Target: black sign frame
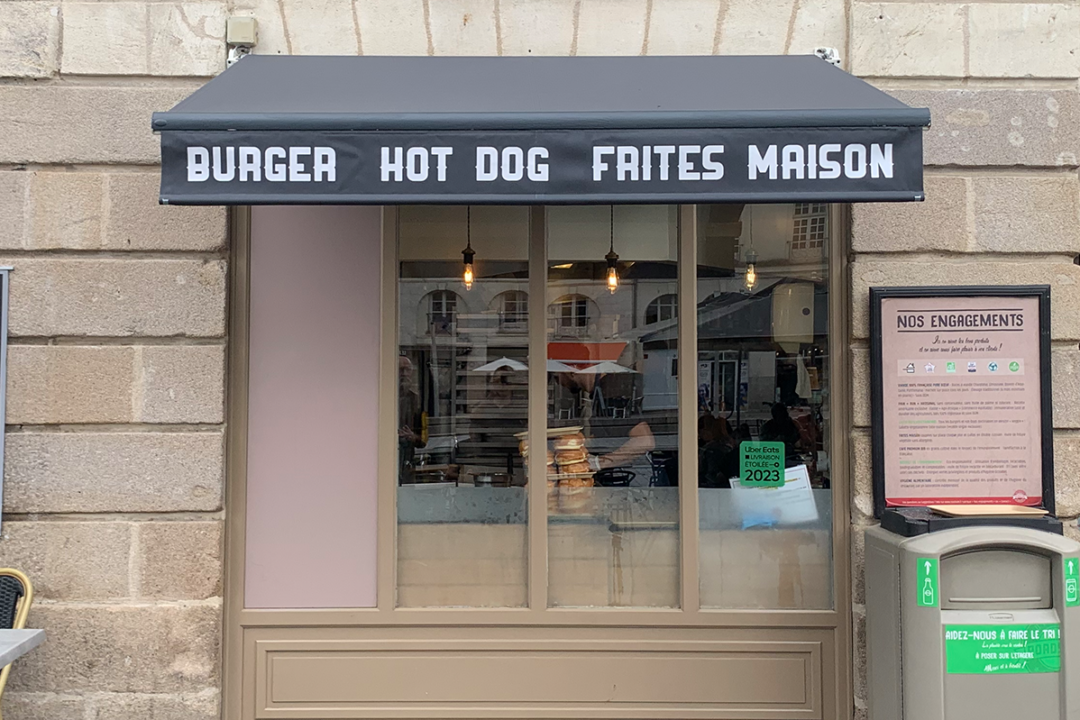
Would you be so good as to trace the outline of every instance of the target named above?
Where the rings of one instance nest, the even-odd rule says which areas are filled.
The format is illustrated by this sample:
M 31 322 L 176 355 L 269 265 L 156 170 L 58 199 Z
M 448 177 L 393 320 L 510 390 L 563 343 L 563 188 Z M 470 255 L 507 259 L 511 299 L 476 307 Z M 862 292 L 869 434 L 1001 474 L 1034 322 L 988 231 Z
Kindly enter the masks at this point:
M 1039 363 L 1041 438 L 1042 500 L 1040 506 L 1052 516 L 1056 513 L 1054 473 L 1051 363 L 1051 288 L 1047 285 L 1015 286 L 984 286 L 873 287 L 869 289 L 870 313 L 870 352 L 872 449 L 872 484 L 874 517 L 880 519 L 886 510 L 884 413 L 883 398 L 883 373 L 882 300 L 890 298 L 951 298 L 962 297 L 1037 298 L 1039 325 Z

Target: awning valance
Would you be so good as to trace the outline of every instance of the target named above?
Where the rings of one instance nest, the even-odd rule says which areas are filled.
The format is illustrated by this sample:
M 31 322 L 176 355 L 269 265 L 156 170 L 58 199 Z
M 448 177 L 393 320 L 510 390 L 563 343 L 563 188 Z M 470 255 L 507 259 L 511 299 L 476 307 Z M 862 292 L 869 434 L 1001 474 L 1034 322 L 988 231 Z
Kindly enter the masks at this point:
M 922 127 L 929 125 L 929 111 L 908 106 L 814 56 L 492 58 L 247 56 L 168 112 L 154 114 L 152 123 L 162 142 L 162 202 L 173 204 L 623 203 L 900 201 L 922 199 Z

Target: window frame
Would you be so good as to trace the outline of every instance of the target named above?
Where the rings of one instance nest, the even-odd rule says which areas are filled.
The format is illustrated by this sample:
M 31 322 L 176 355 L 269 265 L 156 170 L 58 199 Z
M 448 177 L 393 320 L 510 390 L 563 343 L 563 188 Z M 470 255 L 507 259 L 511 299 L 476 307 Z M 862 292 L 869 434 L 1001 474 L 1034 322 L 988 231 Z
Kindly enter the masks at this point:
M 712 628 L 725 631 L 740 648 L 756 636 L 788 640 L 799 636 L 820 649 L 825 691 L 824 713 L 851 711 L 852 587 L 850 555 L 852 548 L 849 495 L 852 482 L 849 452 L 853 394 L 849 383 L 855 355 L 850 348 L 851 289 L 846 281 L 851 208 L 845 205 L 829 205 L 828 244 L 830 367 L 831 461 L 833 465 L 833 608 L 828 610 L 700 609 L 698 601 L 696 462 L 680 463 L 680 487 L 692 490 L 681 504 L 681 608 L 548 608 L 545 590 L 534 579 L 546 577 L 546 526 L 543 522 L 545 483 L 537 483 L 529 501 L 530 529 L 529 608 L 399 608 L 395 606 L 396 554 L 397 429 L 393 422 L 381 422 L 378 429 L 377 604 L 372 608 L 258 609 L 244 607 L 248 335 L 250 273 L 251 207 L 237 207 L 230 210 L 228 419 L 226 427 L 226 533 L 223 653 L 223 700 L 226 717 L 248 717 L 248 682 L 254 682 L 252 644 L 258 638 L 284 637 L 303 628 L 307 632 L 350 632 L 372 627 L 398 628 L 431 633 L 461 633 L 454 628 L 648 628 L 652 632 Z M 383 206 L 382 239 L 375 256 L 381 256 L 380 378 L 397 378 L 399 207 Z M 679 324 L 681 341 L 696 348 L 695 303 L 697 205 L 678 206 Z M 545 207 L 530 206 L 529 296 L 544 297 L 547 271 Z M 546 375 L 542 362 L 530 364 L 530 427 L 541 433 L 547 424 Z M 680 411 L 690 415 L 681 421 L 680 449 L 696 449 L 694 387 L 680 383 Z M 397 412 L 397 382 L 379 381 L 378 401 L 381 418 Z M 532 312 L 528 322 L 529 347 L 543 347 L 547 339 L 547 314 Z M 679 377 L 695 379 L 696 353 L 679 354 Z M 544 459 L 535 454 L 542 477 Z

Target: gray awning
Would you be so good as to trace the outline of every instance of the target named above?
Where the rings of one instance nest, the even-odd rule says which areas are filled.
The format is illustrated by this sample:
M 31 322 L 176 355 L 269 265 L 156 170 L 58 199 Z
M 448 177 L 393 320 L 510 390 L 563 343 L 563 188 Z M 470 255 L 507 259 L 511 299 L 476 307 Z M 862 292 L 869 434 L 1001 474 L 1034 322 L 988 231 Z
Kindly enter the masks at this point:
M 493 58 L 252 56 L 243 59 L 168 112 L 153 114 L 153 128 L 162 134 L 162 202 L 214 204 L 283 203 L 780 202 L 807 201 L 914 200 L 922 198 L 921 128 L 929 124 L 929 110 L 909 107 L 815 56 Z

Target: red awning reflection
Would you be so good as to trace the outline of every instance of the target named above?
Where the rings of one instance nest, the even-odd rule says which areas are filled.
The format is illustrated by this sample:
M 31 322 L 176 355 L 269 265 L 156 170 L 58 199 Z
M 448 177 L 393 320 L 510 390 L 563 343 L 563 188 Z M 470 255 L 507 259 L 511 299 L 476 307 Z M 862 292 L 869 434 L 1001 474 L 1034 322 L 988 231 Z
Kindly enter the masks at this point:
M 612 341 L 614 342 L 548 342 L 548 359 L 576 365 L 597 363 L 604 361 L 616 362 L 626 347 L 626 342 Z

